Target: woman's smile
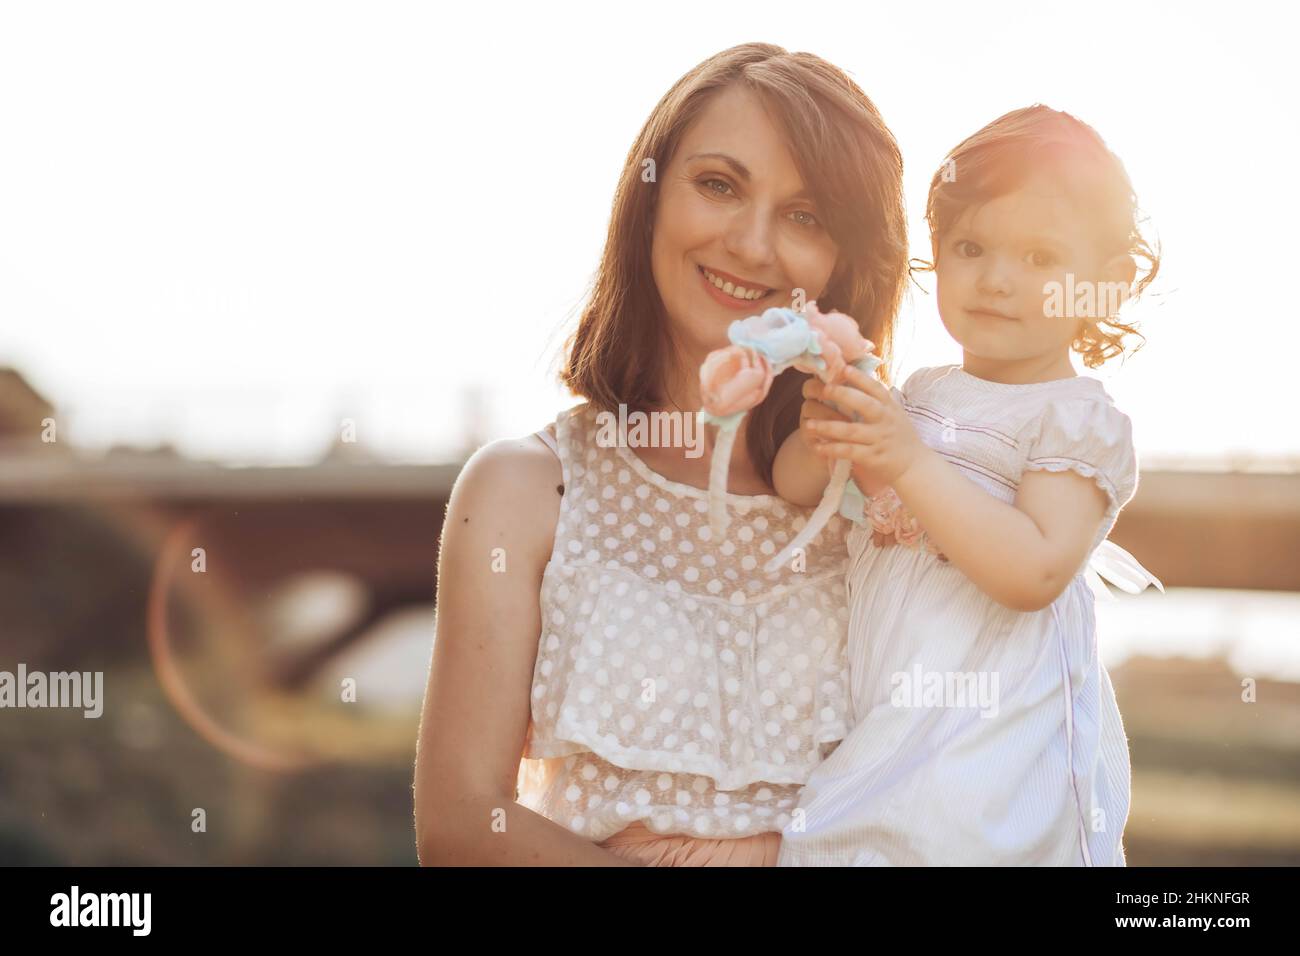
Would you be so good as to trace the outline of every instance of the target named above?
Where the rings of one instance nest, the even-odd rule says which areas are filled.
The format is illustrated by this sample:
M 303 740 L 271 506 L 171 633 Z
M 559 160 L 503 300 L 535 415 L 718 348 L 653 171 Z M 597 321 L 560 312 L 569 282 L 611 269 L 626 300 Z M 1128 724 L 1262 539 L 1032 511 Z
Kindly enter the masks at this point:
M 755 304 L 772 296 L 776 290 L 758 285 L 727 273 L 714 271 L 703 266 L 696 266 L 706 290 L 716 301 L 729 308 L 743 311 L 753 308 Z

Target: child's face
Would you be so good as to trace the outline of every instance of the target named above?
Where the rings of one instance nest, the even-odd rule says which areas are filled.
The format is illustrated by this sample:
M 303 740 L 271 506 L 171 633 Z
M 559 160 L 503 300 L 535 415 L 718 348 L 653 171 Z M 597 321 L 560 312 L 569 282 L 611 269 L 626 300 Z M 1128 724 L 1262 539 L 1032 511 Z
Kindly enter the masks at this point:
M 1083 320 L 1074 306 L 1076 289 L 1086 282 L 1100 282 L 1104 266 L 1085 228 L 1086 214 L 1051 181 L 1040 177 L 1028 180 L 1021 188 L 966 211 L 941 239 L 937 259 L 938 305 L 946 329 L 970 357 L 997 363 L 1049 362 L 1054 354 L 1068 364 L 1068 350 Z M 1056 298 L 1050 296 L 1048 283 L 1060 283 Z

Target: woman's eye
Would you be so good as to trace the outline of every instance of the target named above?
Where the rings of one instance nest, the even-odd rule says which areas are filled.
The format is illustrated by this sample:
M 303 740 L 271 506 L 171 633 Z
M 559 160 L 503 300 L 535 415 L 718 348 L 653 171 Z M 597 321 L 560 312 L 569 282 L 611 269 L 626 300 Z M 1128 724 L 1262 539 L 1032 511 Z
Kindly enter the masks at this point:
M 961 256 L 969 258 L 978 257 L 982 252 L 982 248 L 975 242 L 968 240 L 959 240 L 955 245 L 955 251 Z
M 803 219 L 795 218 L 797 224 L 810 227 L 820 225 L 819 220 L 811 213 L 805 210 L 798 210 L 790 214 L 794 217 L 804 217 Z
M 1055 258 L 1051 253 L 1040 250 L 1031 251 L 1027 256 L 1027 260 L 1031 265 L 1041 268 L 1046 268 L 1055 264 Z
M 719 195 L 727 195 L 727 191 L 731 188 L 729 184 L 722 180 L 714 178 L 711 178 L 701 181 L 701 185 L 703 185 L 707 191 L 713 192 Z

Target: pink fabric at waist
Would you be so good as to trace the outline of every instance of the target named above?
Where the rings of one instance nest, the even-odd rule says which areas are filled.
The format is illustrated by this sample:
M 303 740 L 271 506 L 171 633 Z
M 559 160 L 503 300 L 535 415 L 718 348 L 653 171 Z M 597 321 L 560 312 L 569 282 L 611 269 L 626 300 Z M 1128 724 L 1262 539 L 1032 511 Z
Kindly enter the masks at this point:
M 638 820 L 598 845 L 623 858 L 647 866 L 776 866 L 782 834 L 772 831 L 730 839 L 700 838 L 682 835 L 664 835 L 653 832 Z

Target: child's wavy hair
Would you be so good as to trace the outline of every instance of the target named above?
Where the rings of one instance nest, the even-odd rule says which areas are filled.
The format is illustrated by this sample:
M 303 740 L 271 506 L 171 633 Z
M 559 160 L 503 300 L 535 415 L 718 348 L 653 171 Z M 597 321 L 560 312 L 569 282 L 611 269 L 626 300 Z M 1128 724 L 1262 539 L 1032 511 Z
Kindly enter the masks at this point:
M 1153 248 L 1140 228 L 1145 222 L 1125 167 L 1092 127 L 1067 113 L 1037 104 L 1006 113 L 960 143 L 948 156 L 931 181 L 925 214 L 930 229 L 933 260 L 915 262 L 914 271 L 933 271 L 937 266 L 941 239 L 970 207 L 982 204 L 1017 189 L 1032 172 L 1047 169 L 1055 174 L 1063 188 L 1087 209 L 1105 257 L 1124 253 L 1147 263 L 1136 278 L 1131 295 L 1137 297 L 1154 280 L 1160 266 L 1159 243 Z M 1072 346 L 1089 369 L 1126 352 L 1125 337 L 1134 334 L 1139 340 L 1134 352 L 1146 341 L 1136 327 L 1116 315 L 1082 322 Z

